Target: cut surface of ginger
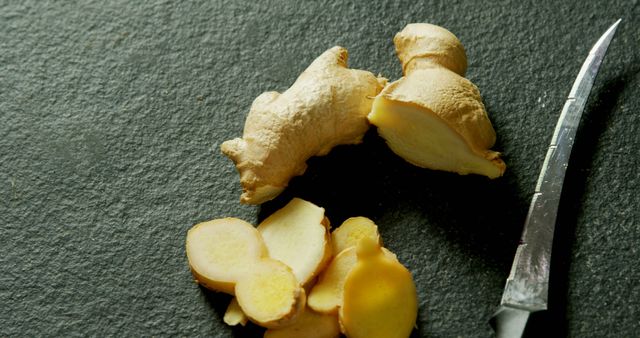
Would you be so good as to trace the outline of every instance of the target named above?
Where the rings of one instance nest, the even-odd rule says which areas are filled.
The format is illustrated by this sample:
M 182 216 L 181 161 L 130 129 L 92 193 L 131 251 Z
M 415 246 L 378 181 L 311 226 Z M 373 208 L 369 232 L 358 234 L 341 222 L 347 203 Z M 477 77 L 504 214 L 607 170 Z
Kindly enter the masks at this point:
M 332 252 L 330 242 L 330 237 L 325 220 L 324 209 L 298 198 L 294 198 L 286 205 L 265 219 L 257 228 L 265 242 L 270 257 L 284 263 L 291 268 L 299 282 L 304 285 L 309 282 L 324 268 L 331 258 Z
M 378 132 L 386 141 L 391 150 L 412 164 L 425 168 L 447 171 L 462 174 L 479 174 L 494 178 L 501 176 L 504 171 L 504 164 L 498 157 L 498 153 L 486 150 L 475 150 L 467 143 L 463 137 L 446 122 L 429 109 L 414 104 L 397 101 L 381 96 L 376 99 L 369 118 L 379 128 Z
M 367 237 L 371 238 L 380 243 L 381 241 L 377 226 L 375 223 L 368 218 L 360 216 L 358 217 L 352 217 L 346 220 L 337 228 L 331 233 L 331 241 L 333 248 L 333 253 L 336 255 L 346 249 L 356 245 L 362 238 Z
M 253 264 L 267 255 L 267 250 L 259 233 L 251 224 L 236 218 L 224 218 L 197 224 L 188 231 L 186 242 L 186 252 L 191 270 L 196 281 L 205 287 L 212 290 L 233 294 L 235 284 L 252 270 Z
M 258 264 L 253 264 L 251 273 L 237 282 L 235 289 L 236 298 L 244 314 L 253 322 L 261 326 L 269 328 L 277 328 L 293 323 L 299 314 L 304 310 L 306 298 L 305 292 L 288 266 L 279 261 L 271 259 L 264 259 Z
M 353 338 L 404 338 L 409 337 L 415 325 L 417 317 L 417 293 L 411 274 L 402 264 L 387 257 L 377 243 L 368 239 L 363 239 L 357 247 L 357 262 L 350 271 L 345 281 L 343 297 L 343 304 L 339 312 L 341 325 L 348 337 Z
M 464 174 L 478 174 L 493 178 L 501 176 L 507 167 L 500 157 L 500 153 L 489 150 L 495 143 L 496 135 L 485 108 L 478 88 L 464 76 L 467 64 L 466 55 L 462 44 L 455 35 L 443 28 L 425 23 L 407 25 L 394 39 L 397 53 L 403 66 L 404 77 L 386 86 L 374 101 L 371 112 L 368 117 L 370 122 L 378 127 L 378 131 L 393 151 L 412 164 L 422 167 Z
M 264 338 L 336 338 L 340 336 L 340 330 L 337 316 L 318 313 L 311 309 L 307 308 L 293 324 L 280 329 L 270 329 L 265 332 Z
M 356 247 L 352 246 L 344 250 L 334 257 L 330 264 L 322 273 L 309 294 L 307 300 L 307 305 L 312 309 L 320 313 L 337 314 L 339 307 L 342 306 L 344 285 L 347 276 L 350 271 L 357 262 Z M 385 248 L 382 248 L 384 255 L 393 260 L 397 260 L 395 254 Z
M 245 326 L 248 320 L 247 316 L 243 312 L 238 303 L 237 298 L 233 297 L 227 308 L 223 318 L 223 320 L 226 324 L 230 326 L 234 326 L 238 325 Z

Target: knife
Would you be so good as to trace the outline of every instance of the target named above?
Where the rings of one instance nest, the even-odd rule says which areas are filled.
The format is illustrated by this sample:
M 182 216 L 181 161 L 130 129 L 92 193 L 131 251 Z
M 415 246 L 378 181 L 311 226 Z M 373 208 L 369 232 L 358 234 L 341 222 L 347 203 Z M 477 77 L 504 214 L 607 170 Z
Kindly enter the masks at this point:
M 530 313 L 547 310 L 549 271 L 552 245 L 558 207 L 565 175 L 577 128 L 594 81 L 609 45 L 621 20 L 620 18 L 603 34 L 592 48 L 582 66 L 561 112 L 537 182 L 516 254 L 504 290 L 499 308 L 490 320 L 498 338 L 517 338 L 523 335 Z

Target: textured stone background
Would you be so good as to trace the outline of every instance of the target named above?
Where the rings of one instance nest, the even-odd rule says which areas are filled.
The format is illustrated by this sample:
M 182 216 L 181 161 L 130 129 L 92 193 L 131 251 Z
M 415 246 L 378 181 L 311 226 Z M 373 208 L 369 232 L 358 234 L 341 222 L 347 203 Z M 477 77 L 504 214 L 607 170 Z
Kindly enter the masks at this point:
M 487 321 L 497 306 L 543 157 L 565 97 L 591 45 L 618 16 L 624 18 L 600 73 L 579 130 L 562 201 L 553 264 L 551 312 L 537 317 L 530 336 L 632 337 L 640 330 L 640 173 L 640 4 L 636 1 L 565 1 L 554 4 L 519 0 L 494 2 L 432 1 L 349 2 L 341 1 L 131 1 L 0 1 L 0 337 L 39 336 L 258 336 L 262 333 L 254 327 L 233 331 L 220 321 L 229 297 L 204 291 L 192 282 L 184 251 L 185 232 L 196 222 L 230 215 L 256 222 L 297 195 L 325 207 L 334 225 L 353 215 L 367 215 L 378 223 L 386 243 L 413 272 L 419 290 L 420 312 L 416 337 L 490 337 Z M 310 160 L 308 173 L 293 180 L 285 195 L 260 207 L 239 205 L 240 189 L 234 167 L 219 151 L 221 141 L 240 135 L 249 104 L 261 91 L 286 89 L 313 58 L 337 43 L 350 49 L 350 65 L 396 78 L 401 75 L 391 39 L 406 23 L 423 21 L 439 24 L 453 31 L 465 44 L 470 62 L 467 76 L 479 86 L 498 135 L 496 149 L 502 151 L 509 168 L 504 177 L 494 181 L 472 176 L 465 177 L 415 168 L 392 154 L 372 129 L 362 145 L 339 147 L 326 157 Z

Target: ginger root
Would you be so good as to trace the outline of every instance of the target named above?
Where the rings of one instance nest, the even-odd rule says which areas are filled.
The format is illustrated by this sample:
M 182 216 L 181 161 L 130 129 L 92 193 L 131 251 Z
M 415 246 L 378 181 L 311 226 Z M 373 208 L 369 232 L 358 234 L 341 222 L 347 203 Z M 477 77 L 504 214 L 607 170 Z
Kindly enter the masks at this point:
M 354 338 L 404 338 L 409 337 L 415 325 L 418 309 L 416 288 L 410 272 L 399 262 L 388 257 L 383 251 L 379 244 L 369 238 L 365 238 L 357 245 L 357 261 L 348 274 L 344 283 L 343 298 L 343 303 L 339 311 L 340 324 L 347 337 Z
M 370 122 L 378 127 L 378 131 L 393 151 L 407 161 L 420 167 L 466 174 L 472 173 L 494 178 L 501 176 L 506 167 L 498 152 L 489 150 L 495 143 L 496 135 L 487 114 L 477 87 L 464 77 L 467 64 L 464 48 L 456 36 L 444 28 L 424 23 L 408 25 L 394 37 L 397 54 L 402 62 L 404 77 L 388 85 L 376 98 L 368 118 Z
M 303 174 L 306 169 L 306 162 L 310 157 L 326 155 L 335 146 L 343 144 L 355 144 L 360 143 L 369 126 L 367 119 L 373 100 L 386 83 L 386 79 L 377 77 L 368 71 L 347 69 L 348 50 L 336 46 L 324 52 L 303 72 L 289 89 L 282 93 L 266 92 L 257 97 L 253 103 L 245 123 L 243 137 L 224 142 L 221 147 L 222 152 L 234 161 L 238 170 L 243 191 L 240 201 L 249 204 L 259 204 L 272 199 L 283 191 L 292 177 Z

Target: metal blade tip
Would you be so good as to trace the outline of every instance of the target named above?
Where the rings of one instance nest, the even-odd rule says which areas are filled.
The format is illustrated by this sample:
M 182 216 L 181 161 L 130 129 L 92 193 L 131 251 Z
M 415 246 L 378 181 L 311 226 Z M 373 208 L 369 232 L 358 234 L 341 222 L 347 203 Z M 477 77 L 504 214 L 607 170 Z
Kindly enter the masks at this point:
M 612 24 L 598 40 L 594 45 L 591 51 L 591 53 L 596 53 L 600 50 L 602 50 L 601 54 L 605 52 L 616 31 L 618 26 L 620 23 L 622 19 L 620 18 L 613 24 Z M 602 49 L 601 46 L 605 46 Z

